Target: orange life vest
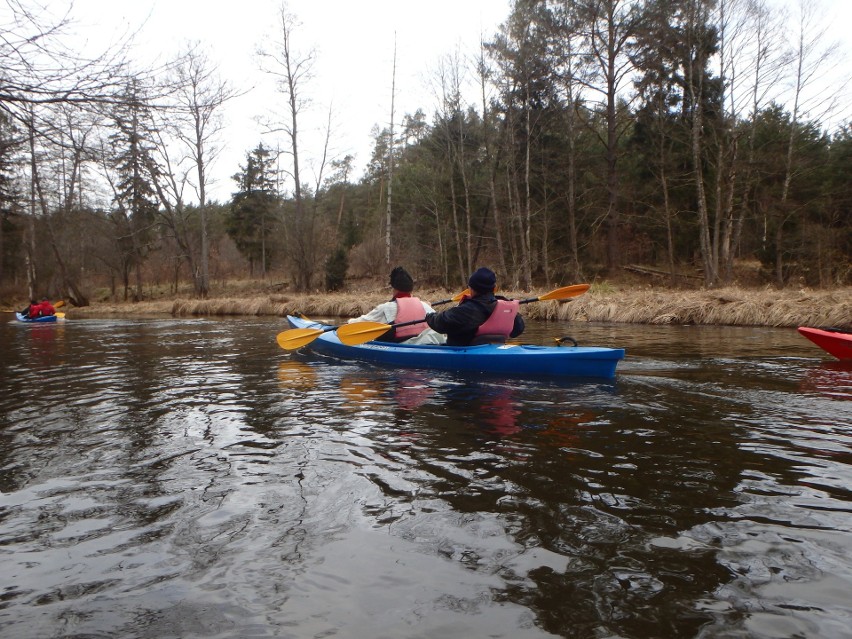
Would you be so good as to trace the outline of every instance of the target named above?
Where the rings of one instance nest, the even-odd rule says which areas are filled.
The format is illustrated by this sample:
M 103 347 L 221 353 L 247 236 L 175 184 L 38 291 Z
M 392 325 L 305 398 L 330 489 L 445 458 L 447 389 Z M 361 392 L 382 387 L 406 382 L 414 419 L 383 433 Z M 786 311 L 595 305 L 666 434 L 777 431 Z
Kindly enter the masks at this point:
M 495 307 L 488 319 L 483 324 L 479 326 L 475 335 L 477 337 L 488 335 L 502 336 L 505 340 L 510 335 L 514 327 L 515 318 L 519 310 L 519 300 L 497 300 Z
M 397 304 L 397 315 L 394 323 L 397 324 L 417 320 L 425 319 L 425 310 L 420 299 L 416 297 L 397 297 L 395 300 Z M 401 340 L 418 335 L 426 328 L 426 323 L 405 326 L 395 329 L 394 336 L 396 340 Z

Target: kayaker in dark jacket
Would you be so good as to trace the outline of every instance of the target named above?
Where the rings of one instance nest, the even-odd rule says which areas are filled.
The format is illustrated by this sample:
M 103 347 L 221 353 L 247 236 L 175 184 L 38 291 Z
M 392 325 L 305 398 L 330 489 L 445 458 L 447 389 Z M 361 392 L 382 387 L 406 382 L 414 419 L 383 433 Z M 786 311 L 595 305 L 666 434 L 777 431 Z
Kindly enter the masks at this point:
M 462 299 L 458 306 L 439 313 L 434 313 L 426 315 L 426 323 L 437 332 L 447 334 L 447 345 L 458 346 L 485 343 L 503 343 L 508 338 L 514 338 L 523 333 L 525 326 L 523 319 L 517 312 L 519 303 L 494 294 L 496 283 L 496 275 L 488 268 L 480 268 L 469 277 L 468 285 L 473 295 Z

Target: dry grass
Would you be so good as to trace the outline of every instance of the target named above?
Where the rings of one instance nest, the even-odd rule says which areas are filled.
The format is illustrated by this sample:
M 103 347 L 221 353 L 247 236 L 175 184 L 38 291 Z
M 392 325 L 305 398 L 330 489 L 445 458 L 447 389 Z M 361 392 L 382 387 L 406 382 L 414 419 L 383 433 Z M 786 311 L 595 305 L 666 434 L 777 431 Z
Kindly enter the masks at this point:
M 613 291 L 598 296 L 593 289 L 589 294 L 568 304 L 562 304 L 553 317 L 568 320 L 660 324 L 697 324 L 753 326 L 796 326 L 800 325 L 823 326 L 829 325 L 838 326 L 848 325 L 852 319 L 852 289 L 839 289 L 831 291 L 788 290 L 762 289 L 757 290 L 732 288 L 710 290 L 682 291 L 647 290 L 643 291 Z
M 791 290 L 730 288 L 692 291 L 626 287 L 620 289 L 606 283 L 594 286 L 584 295 L 567 302 L 547 301 L 527 304 L 522 307 L 523 316 L 531 319 L 660 324 L 695 324 L 757 326 L 849 326 L 852 321 L 852 289 L 816 290 Z M 187 298 L 130 304 L 96 304 L 88 308 L 66 308 L 68 318 L 116 314 L 125 315 L 165 314 L 175 316 L 281 316 L 297 312 L 319 317 L 350 317 L 360 315 L 389 298 L 389 292 L 377 286 L 375 292 L 312 294 L 251 294 L 202 300 Z M 435 301 L 449 298 L 458 291 L 422 290 L 418 294 L 425 300 Z M 548 292 L 500 291 L 508 297 L 526 299 Z

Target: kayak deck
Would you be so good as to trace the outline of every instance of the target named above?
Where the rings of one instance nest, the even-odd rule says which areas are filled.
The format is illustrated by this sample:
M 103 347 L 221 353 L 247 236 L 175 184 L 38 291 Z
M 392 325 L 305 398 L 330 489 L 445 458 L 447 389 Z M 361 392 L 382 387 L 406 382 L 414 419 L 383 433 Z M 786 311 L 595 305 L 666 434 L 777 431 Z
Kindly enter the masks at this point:
M 852 361 L 852 333 L 844 332 L 837 330 L 829 330 L 807 327 L 798 327 L 798 332 L 815 344 L 830 354 L 839 359 L 845 361 Z
M 59 321 L 61 318 L 56 315 L 47 316 L 43 316 L 36 318 L 30 318 L 24 317 L 21 313 L 17 312 L 15 314 L 17 321 L 25 323 L 53 323 Z
M 624 349 L 599 347 L 556 347 L 510 344 L 489 344 L 472 346 L 421 345 L 399 344 L 373 341 L 354 346 L 342 344 L 333 330 L 327 330 L 307 346 L 315 352 L 334 356 L 343 359 L 388 365 L 400 368 L 418 368 L 440 370 L 463 371 L 529 376 L 586 377 L 614 379 L 617 364 L 625 355 Z M 288 322 L 292 328 L 327 328 L 325 325 L 288 315 Z

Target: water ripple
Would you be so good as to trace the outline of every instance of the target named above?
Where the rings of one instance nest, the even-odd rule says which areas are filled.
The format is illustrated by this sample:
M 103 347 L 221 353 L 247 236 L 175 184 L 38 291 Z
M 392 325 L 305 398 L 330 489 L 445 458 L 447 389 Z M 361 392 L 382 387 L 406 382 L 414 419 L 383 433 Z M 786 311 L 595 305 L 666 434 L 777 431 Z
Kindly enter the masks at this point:
M 845 636 L 850 618 L 852 475 L 852 370 L 821 360 L 793 332 L 690 327 L 530 326 L 529 337 L 545 342 L 551 332 L 630 347 L 615 382 L 582 383 L 399 371 L 329 362 L 306 353 L 285 354 L 273 343 L 281 322 L 270 320 L 138 320 L 69 321 L 61 330 L 25 332 L 0 324 L 0 565 L 6 585 L 0 597 L 0 634 L 7 636 L 399 636 L 587 637 Z

